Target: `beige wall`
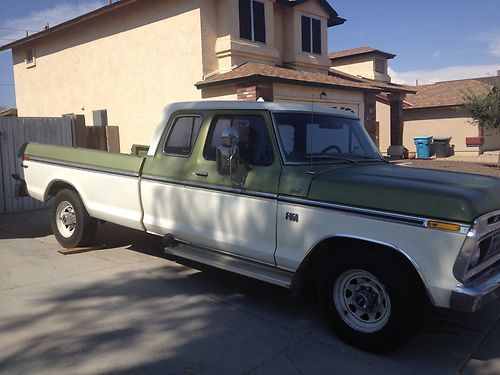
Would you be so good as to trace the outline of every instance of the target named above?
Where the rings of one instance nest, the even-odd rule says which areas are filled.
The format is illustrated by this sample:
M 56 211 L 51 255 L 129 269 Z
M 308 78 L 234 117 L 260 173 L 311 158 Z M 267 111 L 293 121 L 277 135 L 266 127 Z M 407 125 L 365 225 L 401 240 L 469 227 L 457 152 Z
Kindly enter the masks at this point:
M 476 137 L 479 135 L 477 126 L 471 124 L 467 113 L 451 108 L 421 109 L 404 110 L 404 118 L 403 145 L 411 151 L 416 152 L 413 137 L 431 135 L 437 137 L 452 137 L 451 144 L 455 145 L 455 151 L 457 155 L 468 155 L 472 156 L 477 155 L 479 151 L 493 151 L 500 150 L 500 130 L 486 129 L 484 133 L 484 144 L 480 149 L 477 147 L 467 147 L 465 141 L 465 137 Z M 381 101 L 377 101 L 376 110 L 377 121 L 379 122 L 379 145 L 380 150 L 383 154 L 387 154 L 387 149 L 390 145 L 390 106 Z
M 478 137 L 478 130 L 477 126 L 470 123 L 467 113 L 453 108 L 438 108 L 430 109 L 418 109 L 404 110 L 404 146 L 411 151 L 415 151 L 414 137 L 427 135 L 437 137 L 445 137 L 452 136 L 451 144 L 455 145 L 455 153 L 463 155 L 478 155 L 478 147 L 466 147 L 465 137 Z
M 390 132 L 390 106 L 377 100 L 376 105 L 376 119 L 379 124 L 379 149 L 382 154 L 386 155 L 388 147 L 391 145 Z
M 304 3 L 291 8 L 277 3 L 273 0 L 260 0 L 265 4 L 266 22 L 266 43 L 255 42 L 239 38 L 239 23 L 238 2 L 233 0 L 219 0 L 216 7 L 217 13 L 217 37 L 215 41 L 215 50 L 218 61 L 218 71 L 223 72 L 230 71 L 233 67 L 248 61 L 272 64 L 289 64 L 307 70 L 327 72 L 330 64 L 328 56 L 327 23 L 328 14 L 317 0 Z M 301 35 L 301 14 L 321 20 L 322 30 L 322 55 L 302 52 Z
M 343 59 L 340 61 L 332 61 L 331 65 L 334 68 L 352 75 L 360 76 L 372 79 L 375 79 L 374 67 L 373 62 L 373 56 L 362 55 L 360 56 L 355 56 Z
M 317 70 L 327 72 L 330 65 L 330 61 L 328 57 L 328 33 L 327 29 L 328 14 L 318 1 L 309 1 L 293 7 L 283 12 L 283 45 L 279 45 L 279 49 L 283 51 L 283 62 L 293 65 L 301 69 L 315 71 Z M 314 18 L 321 21 L 321 51 L 321 55 L 302 51 L 301 20 L 302 15 Z
M 59 116 L 65 113 L 84 114 L 88 125 L 92 125 L 92 110 L 107 109 L 109 124 L 120 126 L 121 151 L 127 152 L 133 143 L 148 144 L 163 107 L 173 101 L 208 99 L 236 99 L 236 85 L 200 90 L 193 85 L 214 72 L 230 70 L 233 66 L 248 61 L 255 61 L 273 64 L 287 62 L 302 69 L 327 71 L 329 66 L 327 51 L 327 13 L 318 0 L 309 1 L 291 8 L 278 4 L 273 0 L 264 0 L 266 15 L 266 44 L 239 39 L 238 0 L 196 0 L 178 1 L 148 0 L 146 7 L 143 2 L 133 3 L 35 41 L 31 44 L 14 48 L 13 53 L 17 103 L 20 116 Z M 329 105 L 348 105 L 357 110 L 362 118 L 364 110 L 362 93 L 336 90 L 325 90 L 283 84 L 287 89 L 275 91 L 275 100 L 309 101 L 311 96 L 327 91 Z M 317 55 L 301 52 L 300 15 L 315 17 L 322 20 L 322 55 Z M 28 69 L 24 61 L 26 47 L 35 47 L 36 65 Z
M 347 106 L 355 110 L 357 109 L 359 113 L 357 113 L 363 123 L 364 121 L 364 98 L 362 92 L 330 89 L 314 87 L 309 87 L 294 85 L 279 83 L 274 83 L 274 101 L 291 102 L 296 102 L 309 104 L 312 102 L 319 105 L 342 107 Z M 326 100 L 321 100 L 319 97 L 322 91 L 327 94 Z
M 485 129 L 484 132 L 484 143 L 480 148 L 481 152 L 492 151 L 500 151 L 500 129 Z
M 36 66 L 27 69 L 24 62 L 25 48 L 15 48 L 13 53 L 17 103 L 20 116 L 59 116 L 64 113 L 85 114 L 87 123 L 92 125 L 92 110 L 107 109 L 110 125 L 120 125 L 121 150 L 126 152 L 133 143 L 149 143 L 163 106 L 172 101 L 200 99 L 202 94 L 194 87 L 195 82 L 202 79 L 203 71 L 200 31 L 200 16 L 199 5 L 204 1 L 171 1 L 149 0 L 147 8 L 140 2 L 114 11 L 110 16 L 106 15 L 55 34 L 34 43 L 36 50 Z
M 205 88 L 201 90 L 203 99 L 212 100 L 237 100 L 237 85 L 225 85 L 223 86 Z

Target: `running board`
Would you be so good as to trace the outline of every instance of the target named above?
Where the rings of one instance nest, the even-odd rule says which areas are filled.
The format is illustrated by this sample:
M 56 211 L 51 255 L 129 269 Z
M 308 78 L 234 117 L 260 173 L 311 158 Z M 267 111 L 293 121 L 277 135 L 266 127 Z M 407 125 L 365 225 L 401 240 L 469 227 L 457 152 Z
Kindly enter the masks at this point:
M 294 274 L 291 272 L 280 270 L 274 267 L 265 265 L 222 253 L 186 244 L 181 244 L 174 246 L 165 248 L 165 253 L 191 260 L 225 270 L 273 284 L 290 289 L 292 280 Z

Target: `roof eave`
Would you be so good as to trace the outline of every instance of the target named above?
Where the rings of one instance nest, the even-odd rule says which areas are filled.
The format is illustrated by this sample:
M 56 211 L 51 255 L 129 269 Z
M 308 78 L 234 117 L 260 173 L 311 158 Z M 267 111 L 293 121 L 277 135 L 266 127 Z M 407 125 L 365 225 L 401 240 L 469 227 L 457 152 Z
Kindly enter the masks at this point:
M 329 15 L 328 23 L 327 26 L 330 27 L 334 26 L 341 25 L 346 22 L 346 19 L 339 17 L 338 14 L 329 3 L 327 0 L 320 0 L 320 2 L 327 11 Z M 310 0 L 296 0 L 292 1 L 288 0 L 278 0 L 276 1 L 286 6 L 293 7 L 309 1 Z
M 447 105 L 443 105 L 425 106 L 413 106 L 405 107 L 404 110 L 409 110 L 426 109 L 430 109 L 449 108 L 460 108 L 464 107 L 464 104 L 445 104 Z
M 376 88 L 368 88 L 349 86 L 337 85 L 332 83 L 318 82 L 305 81 L 279 77 L 272 77 L 260 74 L 256 74 L 248 76 L 232 78 L 228 79 L 211 82 L 207 82 L 201 81 L 194 84 L 199 89 L 240 83 L 247 82 L 253 82 L 257 81 L 264 82 L 272 82 L 285 83 L 297 85 L 318 87 L 333 88 L 341 90 L 349 90 L 378 93 L 382 91 Z
M 138 1 L 140 0 L 122 0 L 102 7 L 90 12 L 64 22 L 34 34 L 2 46 L 0 46 L 0 51 L 4 51 L 33 41 L 34 40 L 39 39 L 72 26 L 76 24 L 80 23 L 122 7 Z

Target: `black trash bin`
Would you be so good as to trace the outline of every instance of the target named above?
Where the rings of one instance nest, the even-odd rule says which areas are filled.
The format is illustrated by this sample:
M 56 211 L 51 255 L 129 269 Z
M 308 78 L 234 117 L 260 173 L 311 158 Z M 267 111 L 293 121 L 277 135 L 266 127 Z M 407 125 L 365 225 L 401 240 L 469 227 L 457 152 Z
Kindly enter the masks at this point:
M 450 142 L 452 138 L 453 137 L 434 137 L 433 140 L 434 144 L 435 154 L 437 158 L 445 158 L 451 155 L 450 148 Z

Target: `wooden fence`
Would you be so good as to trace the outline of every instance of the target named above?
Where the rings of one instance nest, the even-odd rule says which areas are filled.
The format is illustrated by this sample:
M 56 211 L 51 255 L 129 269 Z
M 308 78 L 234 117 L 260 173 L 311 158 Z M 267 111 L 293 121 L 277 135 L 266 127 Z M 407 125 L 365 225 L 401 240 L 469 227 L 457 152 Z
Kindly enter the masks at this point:
M 20 174 L 20 166 L 22 161 L 18 154 L 22 145 L 27 142 L 37 142 L 69 146 L 75 145 L 74 119 L 70 118 L 30 118 L 2 117 L 0 120 L 0 214 L 21 212 L 27 210 L 45 207 L 45 204 L 28 197 L 15 197 L 15 182 L 11 174 Z
M 0 214 L 20 212 L 47 206 L 29 197 L 15 197 L 15 182 L 11 174 L 23 175 L 20 166 L 22 161 L 18 154 L 23 143 L 32 142 L 89 148 L 112 152 L 120 152 L 118 126 L 85 126 L 85 118 L 79 114 L 53 118 L 7 117 L 0 117 Z

